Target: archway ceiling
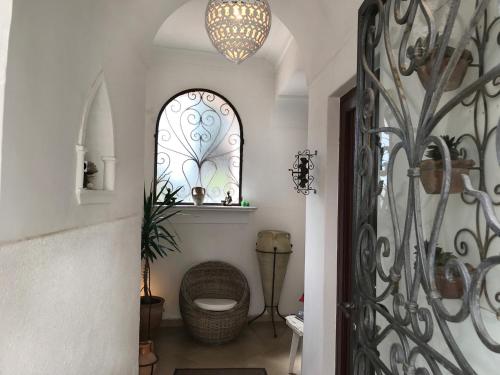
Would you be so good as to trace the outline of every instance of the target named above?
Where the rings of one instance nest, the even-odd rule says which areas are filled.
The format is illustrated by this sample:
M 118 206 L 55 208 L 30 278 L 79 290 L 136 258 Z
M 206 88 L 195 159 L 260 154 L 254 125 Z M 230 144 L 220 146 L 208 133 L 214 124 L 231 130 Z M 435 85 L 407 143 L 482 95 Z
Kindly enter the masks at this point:
M 338 22 L 333 22 L 321 0 L 270 0 L 273 11 L 290 31 L 296 41 L 301 53 L 308 81 L 314 79 L 334 56 L 339 46 L 335 46 L 335 39 L 339 37 L 340 24 L 346 25 L 345 16 L 339 12 L 334 15 Z M 139 42 L 144 48 L 146 62 L 150 53 L 149 47 L 153 45 L 153 41 L 160 28 L 167 18 L 189 0 L 156 0 L 130 1 L 125 3 L 121 0 L 122 8 L 127 7 L 129 12 L 133 15 L 134 25 L 130 25 L 130 17 L 126 28 L 132 28 L 139 32 L 133 42 Z M 335 0 L 335 4 L 351 3 L 351 1 Z M 356 4 L 362 0 L 353 0 Z M 111 12 L 110 17 L 116 18 Z M 108 0 L 113 2 L 118 0 Z
M 154 44 L 164 47 L 171 48 L 192 50 L 217 53 L 210 41 L 205 30 L 204 21 L 207 0 L 191 0 L 176 10 L 163 24 L 160 28 L 154 40 Z M 263 47 L 257 53 L 254 57 L 263 58 L 277 66 L 293 37 L 288 29 L 276 15 L 273 15 L 271 32 Z

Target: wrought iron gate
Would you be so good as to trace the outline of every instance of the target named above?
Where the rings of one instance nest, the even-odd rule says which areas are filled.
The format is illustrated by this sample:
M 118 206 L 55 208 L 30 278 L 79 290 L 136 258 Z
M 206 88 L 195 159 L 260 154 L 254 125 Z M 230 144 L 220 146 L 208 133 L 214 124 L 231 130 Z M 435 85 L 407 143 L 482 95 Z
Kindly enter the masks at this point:
M 354 243 L 355 315 L 353 362 L 355 374 L 500 374 L 500 233 L 500 130 L 500 4 L 497 0 L 366 0 L 360 9 L 358 51 L 358 104 L 356 146 Z M 445 131 L 461 143 L 458 155 L 440 135 Z M 424 173 L 439 183 L 437 192 L 423 190 Z M 444 289 L 454 286 L 459 296 L 444 298 Z M 458 167 L 457 160 L 474 160 L 466 167 Z M 448 243 L 448 253 L 439 248 Z M 427 162 L 427 156 L 435 156 L 435 161 Z M 427 152 L 433 145 L 434 155 Z

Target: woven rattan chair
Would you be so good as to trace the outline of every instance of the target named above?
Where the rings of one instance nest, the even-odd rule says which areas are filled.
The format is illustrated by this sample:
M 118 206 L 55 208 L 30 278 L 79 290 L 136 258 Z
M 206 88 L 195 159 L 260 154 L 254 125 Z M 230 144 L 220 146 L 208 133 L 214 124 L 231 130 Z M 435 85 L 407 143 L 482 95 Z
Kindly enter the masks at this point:
M 195 339 L 208 344 L 222 344 L 231 341 L 237 337 L 246 323 L 248 318 L 250 295 L 248 283 L 244 275 L 236 268 L 226 263 L 220 262 L 206 262 L 191 268 L 185 275 L 182 282 L 179 299 L 182 318 L 189 332 Z M 199 298 L 231 299 L 237 301 L 236 306 L 227 311 L 208 311 L 200 308 L 193 302 Z

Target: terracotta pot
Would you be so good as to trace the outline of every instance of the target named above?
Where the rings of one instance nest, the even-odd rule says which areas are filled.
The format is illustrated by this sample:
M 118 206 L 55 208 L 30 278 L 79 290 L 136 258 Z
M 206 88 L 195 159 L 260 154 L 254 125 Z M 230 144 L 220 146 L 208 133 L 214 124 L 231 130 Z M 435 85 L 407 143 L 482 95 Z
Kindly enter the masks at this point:
M 449 80 L 445 87 L 444 91 L 452 91 L 458 89 L 462 84 L 468 68 L 473 61 L 473 57 L 471 52 L 465 49 L 459 61 L 451 75 Z M 430 89 L 431 83 L 432 68 L 434 68 L 437 51 L 438 50 L 434 49 L 425 63 L 417 69 L 417 73 L 422 84 L 426 90 Z M 440 76 L 444 72 L 448 65 L 449 61 L 455 50 L 455 48 L 447 46 L 445 54 L 439 72 Z
M 154 345 L 152 341 L 143 341 L 145 342 L 140 342 L 139 347 L 139 375 L 152 375 L 156 373 L 156 365 L 158 361 L 158 358 L 154 352 Z
M 150 333 L 152 337 L 161 325 L 164 304 L 165 300 L 161 297 L 151 296 L 153 303 L 148 303 L 145 301 L 145 297 L 141 297 L 140 322 L 140 341 L 148 340 L 150 338 L 148 334 L 148 326 Z
M 420 179 L 427 194 L 440 194 L 444 175 L 443 165 L 443 161 L 427 160 L 423 160 L 420 165 L 421 174 Z M 453 160 L 452 163 L 450 194 L 462 193 L 464 189 L 463 182 L 461 176 L 462 174 L 469 175 L 469 170 L 474 166 L 475 162 L 472 160 Z
M 443 298 L 448 299 L 459 299 L 463 297 L 464 291 L 464 284 L 463 279 L 459 276 L 454 277 L 451 281 L 447 280 L 445 273 L 445 267 L 437 267 L 436 272 L 436 285 L 438 290 Z M 470 264 L 465 264 L 468 270 L 471 275 L 475 270 Z

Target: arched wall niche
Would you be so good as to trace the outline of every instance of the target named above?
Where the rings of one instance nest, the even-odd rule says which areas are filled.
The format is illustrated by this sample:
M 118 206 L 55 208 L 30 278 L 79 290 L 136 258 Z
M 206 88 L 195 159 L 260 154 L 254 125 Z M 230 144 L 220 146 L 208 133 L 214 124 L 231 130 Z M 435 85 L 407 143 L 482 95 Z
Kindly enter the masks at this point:
M 9 40 L 12 16 L 12 0 L 2 0 L 0 3 L 0 187 L 1 185 L 1 174 L 2 152 L 2 141 L 3 127 L 4 111 L 5 91 L 6 77 L 8 54 Z
M 76 178 L 76 191 L 79 204 L 94 204 L 109 203 L 115 189 L 115 172 L 116 162 L 114 142 L 114 135 L 113 118 L 110 100 L 104 73 L 101 71 L 91 86 L 85 104 L 76 150 L 77 155 Z

